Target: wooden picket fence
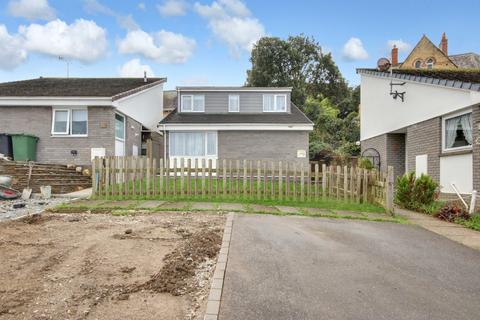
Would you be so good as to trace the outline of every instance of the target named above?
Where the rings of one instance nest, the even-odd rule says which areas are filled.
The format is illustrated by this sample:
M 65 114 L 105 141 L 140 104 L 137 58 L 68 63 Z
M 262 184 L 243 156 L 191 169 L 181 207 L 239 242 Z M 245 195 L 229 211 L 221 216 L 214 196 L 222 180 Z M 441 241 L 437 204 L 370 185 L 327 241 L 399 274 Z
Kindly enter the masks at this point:
M 212 160 L 184 159 L 173 161 L 143 157 L 96 157 L 92 164 L 92 184 L 93 194 L 99 198 L 141 199 L 146 198 L 166 199 L 171 198 L 228 198 L 309 201 L 328 198 L 338 199 L 360 203 L 372 203 L 383 206 L 390 212 L 393 208 L 393 168 L 389 167 L 387 173 L 353 167 L 309 165 L 285 161 L 235 160 L 223 159 L 217 160 L 216 165 L 212 165 Z

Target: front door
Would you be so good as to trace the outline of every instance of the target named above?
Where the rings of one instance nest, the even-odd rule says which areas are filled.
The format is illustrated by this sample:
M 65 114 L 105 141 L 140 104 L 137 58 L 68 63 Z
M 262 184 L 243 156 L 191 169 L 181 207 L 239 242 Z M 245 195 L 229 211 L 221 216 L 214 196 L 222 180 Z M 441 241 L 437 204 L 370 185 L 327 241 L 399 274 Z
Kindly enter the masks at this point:
M 115 156 L 125 156 L 125 116 L 117 113 L 115 115 Z

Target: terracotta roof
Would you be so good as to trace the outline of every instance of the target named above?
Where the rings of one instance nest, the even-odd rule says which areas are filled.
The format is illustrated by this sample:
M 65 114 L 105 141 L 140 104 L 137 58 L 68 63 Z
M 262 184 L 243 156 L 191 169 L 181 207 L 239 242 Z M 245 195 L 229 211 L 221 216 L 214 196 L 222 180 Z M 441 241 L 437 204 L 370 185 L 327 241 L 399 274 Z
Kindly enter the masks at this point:
M 142 87 L 146 88 L 158 83 L 165 82 L 166 78 L 149 78 L 145 83 L 143 78 L 37 78 L 37 79 L 0 83 L 0 96 L 3 97 L 93 97 L 109 97 L 130 95 L 129 91 L 136 92 L 141 91 Z
M 461 68 L 479 69 L 480 67 L 480 55 L 475 53 L 466 53 L 462 54 L 450 55 L 449 58 L 453 61 L 455 65 Z
M 161 121 L 160 124 L 227 124 L 231 123 L 242 124 L 247 124 L 251 123 L 258 124 L 314 124 L 291 102 L 291 113 L 259 113 L 255 114 L 249 113 L 238 113 L 232 114 L 226 113 L 220 114 L 198 113 L 178 113 L 176 109 Z
M 359 68 L 361 69 L 357 69 L 357 73 L 362 74 L 366 74 L 383 77 L 388 77 L 437 85 L 476 91 L 480 91 L 480 69 L 393 69 L 392 73 L 380 71 L 376 69 Z

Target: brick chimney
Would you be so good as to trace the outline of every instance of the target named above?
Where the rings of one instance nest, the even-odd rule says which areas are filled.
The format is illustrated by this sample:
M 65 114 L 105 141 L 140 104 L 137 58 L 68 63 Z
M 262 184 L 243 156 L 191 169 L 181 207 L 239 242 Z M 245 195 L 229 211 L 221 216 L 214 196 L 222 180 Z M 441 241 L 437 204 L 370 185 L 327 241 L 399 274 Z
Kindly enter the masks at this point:
M 448 39 L 446 37 L 445 31 L 442 35 L 441 43 L 440 44 L 440 48 L 443 53 L 448 56 Z
M 392 66 L 394 66 L 398 65 L 398 48 L 394 45 L 391 51 L 391 60 Z

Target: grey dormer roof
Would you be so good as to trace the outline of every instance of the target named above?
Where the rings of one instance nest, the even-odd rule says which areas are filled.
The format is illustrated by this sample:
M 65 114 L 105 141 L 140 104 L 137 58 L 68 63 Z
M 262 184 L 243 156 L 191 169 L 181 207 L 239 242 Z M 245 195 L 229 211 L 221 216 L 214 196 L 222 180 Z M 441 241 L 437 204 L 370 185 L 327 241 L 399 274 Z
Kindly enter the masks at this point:
M 113 97 L 117 96 L 122 97 L 149 87 L 158 84 L 165 82 L 166 78 L 148 78 L 146 83 L 143 78 L 39 78 L 28 80 L 0 83 L 0 97 Z

